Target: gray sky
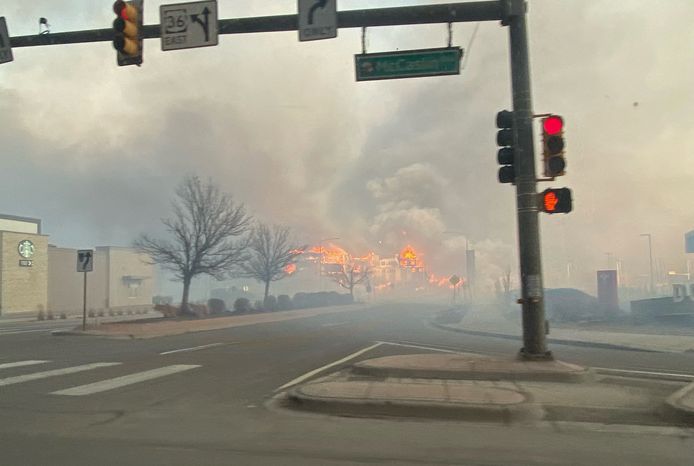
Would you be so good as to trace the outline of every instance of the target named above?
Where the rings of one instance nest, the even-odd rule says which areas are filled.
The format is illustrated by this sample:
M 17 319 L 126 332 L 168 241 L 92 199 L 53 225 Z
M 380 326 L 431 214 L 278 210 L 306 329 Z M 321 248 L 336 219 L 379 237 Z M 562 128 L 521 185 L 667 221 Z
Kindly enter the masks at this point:
M 299 44 L 296 32 L 222 36 L 218 47 L 162 53 L 158 40 L 146 40 L 143 67 L 117 67 L 111 43 L 14 49 L 15 62 L 0 66 L 1 213 L 41 217 L 52 242 L 63 246 L 128 245 L 140 231 L 159 232 L 159 218 L 166 215 L 172 189 L 185 173 L 212 177 L 260 218 L 292 225 L 305 242 L 338 235 L 343 245 L 360 253 L 370 249 L 390 254 L 411 241 L 441 273 L 459 272 L 466 239 L 479 251 L 484 276 L 495 277 L 508 266 L 517 267 L 513 189 L 496 181 L 495 112 L 510 107 L 507 29 L 496 23 L 482 23 L 461 76 L 360 83 L 354 81 L 353 55 L 360 52 L 360 30 L 340 30 L 338 39 Z M 655 255 L 667 270 L 684 270 L 683 233 L 694 228 L 692 195 L 694 121 L 691 85 L 694 3 L 689 0 L 639 1 L 583 0 L 532 0 L 529 9 L 534 111 L 560 113 L 566 120 L 568 174 L 553 184 L 574 189 L 575 212 L 565 216 L 541 216 L 547 286 L 571 285 L 594 291 L 595 269 L 607 266 L 607 252 L 623 261 L 627 280 L 634 282 L 648 272 L 646 240 L 639 233 L 653 233 Z M 0 16 L 6 16 L 11 35 L 36 34 L 40 16 L 47 17 L 54 32 L 109 27 L 113 17 L 109 1 L 2 0 Z M 445 25 L 372 28 L 367 33 L 369 52 L 445 46 Z M 295 0 L 250 1 L 219 0 L 220 18 L 295 13 Z M 340 10 L 442 2 L 339 0 Z M 475 24 L 455 24 L 453 43 L 467 48 Z M 146 0 L 145 23 L 158 23 L 159 1 Z M 567 282 L 566 263 L 574 264 L 574 282 Z

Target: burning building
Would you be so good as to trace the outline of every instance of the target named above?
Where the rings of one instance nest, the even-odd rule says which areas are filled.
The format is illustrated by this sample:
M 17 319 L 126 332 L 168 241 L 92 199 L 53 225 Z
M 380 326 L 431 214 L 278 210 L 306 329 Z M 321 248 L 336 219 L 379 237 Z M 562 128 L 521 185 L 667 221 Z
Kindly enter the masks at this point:
M 412 283 L 416 285 L 421 285 L 427 282 L 424 264 L 421 255 L 417 253 L 411 245 L 407 245 L 398 255 L 398 261 L 400 266 L 402 279 L 405 282 Z

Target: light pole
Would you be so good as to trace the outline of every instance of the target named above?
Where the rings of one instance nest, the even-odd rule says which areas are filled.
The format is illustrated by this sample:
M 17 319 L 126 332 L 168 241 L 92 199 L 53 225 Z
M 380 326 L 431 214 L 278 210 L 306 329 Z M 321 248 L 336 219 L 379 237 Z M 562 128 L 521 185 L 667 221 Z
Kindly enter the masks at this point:
M 321 291 L 323 291 L 322 269 L 323 255 L 323 242 L 328 241 L 337 240 L 341 239 L 338 237 L 332 237 L 328 238 L 324 238 L 319 240 L 319 258 L 318 262 L 319 282 L 319 286 Z
M 463 284 L 463 298 L 464 300 L 466 295 L 465 291 L 467 290 L 467 298 L 472 299 L 473 290 L 475 279 L 475 254 L 474 249 L 470 249 L 469 241 L 466 237 L 466 242 L 465 281 Z M 467 236 L 464 232 L 452 230 L 443 231 L 444 234 L 451 234 Z
M 642 237 L 648 237 L 649 255 L 649 265 L 650 287 L 650 292 L 652 296 L 654 293 L 654 285 L 653 266 L 652 243 L 652 235 L 649 233 L 645 233 L 640 235 Z

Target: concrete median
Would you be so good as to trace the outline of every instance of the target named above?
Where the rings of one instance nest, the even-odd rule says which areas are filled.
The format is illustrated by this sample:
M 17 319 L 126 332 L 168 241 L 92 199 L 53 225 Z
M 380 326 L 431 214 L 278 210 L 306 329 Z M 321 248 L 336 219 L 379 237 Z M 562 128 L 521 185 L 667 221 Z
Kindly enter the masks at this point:
M 384 416 L 453 419 L 472 421 L 502 422 L 506 423 L 541 419 L 543 415 L 542 408 L 529 402 L 528 395 L 512 387 L 499 387 L 490 382 L 452 381 L 409 381 L 397 380 L 381 382 L 371 381 L 346 381 L 321 381 L 304 385 L 293 389 L 287 396 L 288 401 L 296 407 L 313 411 L 351 416 Z

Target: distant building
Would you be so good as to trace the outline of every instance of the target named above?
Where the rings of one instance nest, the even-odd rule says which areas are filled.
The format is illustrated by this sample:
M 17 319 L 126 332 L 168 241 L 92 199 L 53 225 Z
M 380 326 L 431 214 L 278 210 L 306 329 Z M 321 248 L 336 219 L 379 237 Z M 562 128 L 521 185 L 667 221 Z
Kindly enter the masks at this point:
M 685 252 L 688 253 L 694 253 L 694 230 L 690 231 L 685 234 Z
M 35 313 L 39 311 L 66 312 L 80 312 L 82 308 L 83 292 L 83 274 L 76 272 L 77 250 L 48 245 L 48 236 L 41 233 L 41 220 L 0 214 L 0 315 L 27 313 Z M 94 255 L 94 270 L 88 273 L 87 288 L 87 308 L 95 310 L 124 309 L 137 309 L 151 306 L 154 285 L 154 267 L 145 262 L 146 257 L 131 248 L 111 247 L 96 247 Z
M 154 288 L 154 266 L 145 262 L 147 257 L 130 248 L 118 247 L 97 247 L 94 252 L 94 270 L 88 273 L 87 282 L 87 308 L 96 310 L 151 308 Z M 77 249 L 49 246 L 48 251 L 48 308 L 54 312 L 70 312 L 82 310 L 83 273 L 76 272 L 76 263 Z
M 19 312 L 46 310 L 48 298 L 47 294 L 48 244 L 48 237 L 41 234 L 41 222 L 37 219 L 4 215 L 0 215 L 0 315 Z
M 399 261 L 397 256 L 386 258 L 381 258 L 378 263 L 378 266 L 372 269 L 372 279 L 375 285 L 380 287 L 389 285 L 400 282 L 402 279 L 402 272 Z

